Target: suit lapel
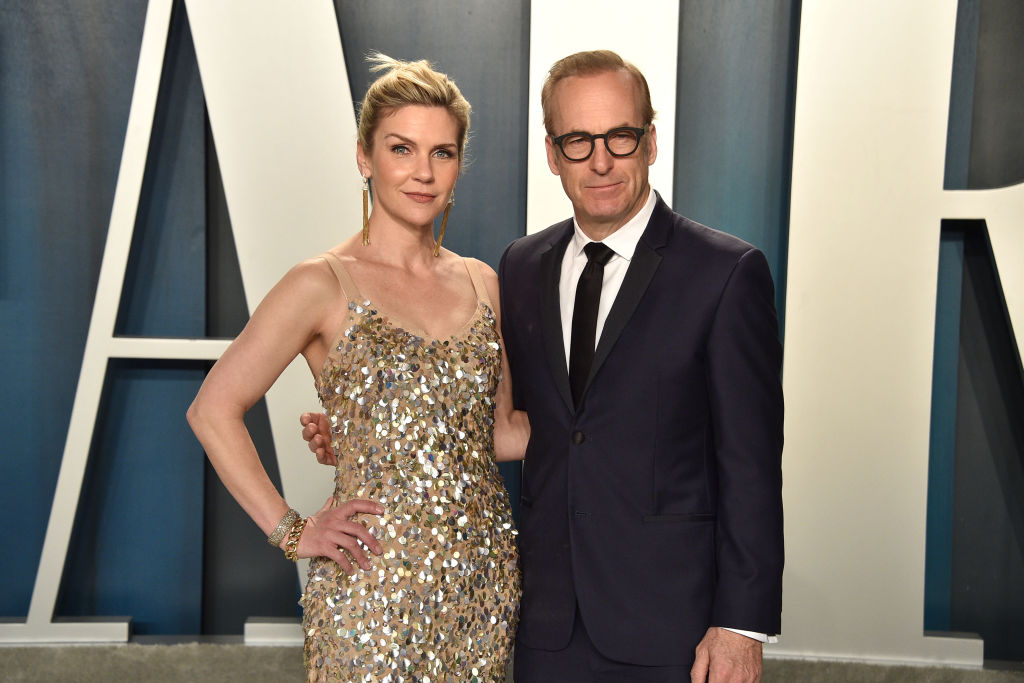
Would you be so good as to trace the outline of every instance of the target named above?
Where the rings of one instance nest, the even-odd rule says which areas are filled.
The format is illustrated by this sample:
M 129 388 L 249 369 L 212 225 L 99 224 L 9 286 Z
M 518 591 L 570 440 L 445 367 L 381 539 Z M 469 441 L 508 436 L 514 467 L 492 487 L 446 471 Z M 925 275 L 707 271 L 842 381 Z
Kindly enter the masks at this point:
M 565 354 L 559 295 L 559 283 L 562 258 L 573 233 L 571 218 L 556 240 L 552 241 L 547 251 L 541 255 L 541 269 L 542 285 L 540 291 L 541 326 L 547 358 L 552 376 L 563 400 L 570 411 L 574 410 Z
M 605 361 L 642 298 L 662 259 L 658 251 L 667 241 L 671 222 L 671 211 L 659 196 L 657 203 L 647 228 L 639 241 L 618 293 L 606 319 L 590 370 L 584 394 L 598 371 Z

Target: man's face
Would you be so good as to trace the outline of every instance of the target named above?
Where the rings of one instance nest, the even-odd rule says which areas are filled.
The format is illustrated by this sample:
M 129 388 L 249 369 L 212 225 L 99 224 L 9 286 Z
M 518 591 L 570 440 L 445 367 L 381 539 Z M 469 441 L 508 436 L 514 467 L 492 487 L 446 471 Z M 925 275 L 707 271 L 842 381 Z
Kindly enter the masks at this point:
M 546 140 L 547 157 L 551 171 L 560 177 L 564 190 L 572 202 L 581 229 L 593 239 L 602 239 L 619 228 L 640 211 L 649 194 L 648 167 L 656 160 L 657 152 L 655 128 L 652 124 L 641 139 L 638 150 L 628 157 L 615 157 L 610 154 L 602 138 L 595 141 L 593 154 L 585 160 L 576 162 L 566 159 L 549 134 Z M 626 70 L 618 70 L 591 75 L 568 77 L 557 83 L 552 94 L 552 121 L 555 137 L 571 132 L 602 134 L 614 128 L 626 126 L 642 127 L 635 82 Z

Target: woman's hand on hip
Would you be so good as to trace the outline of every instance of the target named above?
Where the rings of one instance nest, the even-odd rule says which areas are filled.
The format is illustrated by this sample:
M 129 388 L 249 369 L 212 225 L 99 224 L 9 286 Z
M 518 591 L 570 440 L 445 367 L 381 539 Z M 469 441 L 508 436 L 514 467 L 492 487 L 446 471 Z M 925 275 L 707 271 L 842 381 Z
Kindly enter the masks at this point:
M 357 515 L 364 514 L 380 515 L 384 513 L 384 507 L 376 502 L 364 499 L 352 499 L 332 508 L 334 498 L 328 498 L 323 507 L 309 518 L 299 540 L 297 551 L 298 557 L 326 557 L 335 561 L 347 572 L 355 571 L 350 557 L 366 571 L 372 567 L 366 550 L 379 555 L 383 552 L 382 545 L 370 532 L 364 524 L 356 520 Z

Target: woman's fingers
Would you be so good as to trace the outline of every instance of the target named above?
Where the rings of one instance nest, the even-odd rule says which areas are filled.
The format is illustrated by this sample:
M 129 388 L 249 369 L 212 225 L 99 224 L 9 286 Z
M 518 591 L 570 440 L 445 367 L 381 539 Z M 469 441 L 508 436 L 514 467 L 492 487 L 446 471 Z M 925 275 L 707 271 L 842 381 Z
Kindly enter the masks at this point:
M 337 547 L 329 548 L 321 555 L 329 558 L 337 563 L 345 572 L 349 574 L 353 573 L 354 569 L 350 561 L 341 548 L 336 546 Z M 364 567 L 364 569 L 369 569 L 369 567 Z
M 350 557 L 365 570 L 371 569 L 372 565 L 365 550 L 380 555 L 383 551 L 383 547 L 364 524 L 355 520 L 356 515 L 363 514 L 383 515 L 384 509 L 380 503 L 364 499 L 352 499 L 334 507 L 333 498 L 329 497 L 320 510 L 311 517 L 300 540 L 299 555 L 303 557 L 324 556 L 334 560 L 346 571 L 351 572 L 353 568 L 350 561 Z
M 377 554 L 381 554 L 383 549 L 380 543 L 370 532 L 364 524 L 354 519 L 357 514 L 364 513 L 376 515 L 383 514 L 384 510 L 382 505 L 373 501 L 362 499 L 355 499 L 347 501 L 325 515 L 322 521 L 336 531 L 359 540 L 371 551 Z
M 384 551 L 380 543 L 370 532 L 366 527 L 361 524 L 354 522 L 345 522 L 340 525 L 339 530 L 344 534 L 359 541 L 368 549 L 372 552 L 379 555 Z
M 358 513 L 366 513 L 376 515 L 384 514 L 384 507 L 379 503 L 365 499 L 351 499 L 337 506 L 336 510 L 347 518 L 351 518 Z
M 369 557 L 363 549 L 359 545 L 353 536 L 342 535 L 338 543 L 338 548 L 348 551 L 348 554 L 365 570 L 370 570 L 372 567 Z
M 313 437 L 319 434 L 319 427 L 316 414 L 307 412 L 300 415 L 300 423 L 303 427 L 302 432 L 302 437 L 307 443 L 310 450 L 315 452 L 315 447 L 312 441 Z
M 358 548 L 355 539 L 332 528 L 329 522 L 325 523 L 323 519 L 312 517 L 306 526 L 300 538 L 298 550 L 299 557 L 327 557 L 335 561 L 347 572 L 354 571 L 349 558 L 341 549 Z M 368 563 L 364 568 L 369 569 Z M 366 562 L 365 556 L 362 561 Z
M 337 466 L 337 455 L 331 446 L 330 426 L 325 414 L 306 412 L 300 416 L 300 423 L 303 427 L 301 434 L 303 439 L 307 442 L 308 449 L 315 454 L 318 462 L 325 465 Z

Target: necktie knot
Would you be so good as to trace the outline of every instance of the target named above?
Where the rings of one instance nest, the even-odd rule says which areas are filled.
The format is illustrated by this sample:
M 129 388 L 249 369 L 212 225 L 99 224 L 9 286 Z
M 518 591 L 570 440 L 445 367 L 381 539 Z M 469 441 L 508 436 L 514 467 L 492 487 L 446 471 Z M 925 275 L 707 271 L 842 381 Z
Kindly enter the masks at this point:
M 590 242 L 584 247 L 584 251 L 588 259 L 588 263 L 594 263 L 603 267 L 608 262 L 615 252 L 601 242 Z

